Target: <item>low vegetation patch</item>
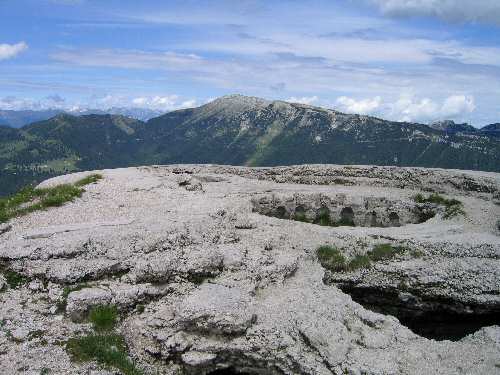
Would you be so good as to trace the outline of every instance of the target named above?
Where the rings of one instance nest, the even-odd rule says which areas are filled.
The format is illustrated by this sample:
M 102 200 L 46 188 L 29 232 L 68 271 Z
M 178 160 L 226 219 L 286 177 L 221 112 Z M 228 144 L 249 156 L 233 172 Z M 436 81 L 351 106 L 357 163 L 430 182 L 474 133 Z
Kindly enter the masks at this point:
M 83 187 L 83 186 L 95 183 L 102 179 L 104 177 L 100 174 L 92 174 L 77 181 L 74 185 L 78 187 Z
M 3 275 L 7 283 L 11 289 L 14 289 L 28 282 L 28 278 L 17 272 L 11 270 L 7 270 L 3 272 Z
M 100 305 L 92 308 L 89 315 L 89 319 L 92 323 L 96 331 L 108 331 L 114 329 L 118 319 L 118 311 L 115 305 Z
M 321 246 L 316 251 L 318 259 L 323 267 L 333 272 L 338 272 L 347 270 L 347 262 L 345 257 L 337 248 L 330 246 Z
M 323 226 L 337 227 L 342 226 L 350 226 L 354 227 L 355 225 L 354 221 L 346 218 L 342 218 L 338 221 L 335 221 L 330 218 L 330 214 L 327 212 L 319 212 L 315 219 L 311 220 L 306 217 L 305 213 L 297 213 L 293 216 L 293 220 L 302 222 L 311 223 Z
M 370 259 L 365 255 L 357 255 L 352 259 L 348 262 L 345 256 L 341 253 L 339 249 L 331 246 L 322 246 L 317 249 L 317 255 L 318 259 L 323 267 L 333 272 L 338 272 L 353 271 L 362 268 L 367 268 L 371 266 Z
M 65 184 L 49 188 L 36 188 L 28 186 L 12 196 L 0 199 L 0 223 L 5 222 L 12 218 L 25 215 L 35 211 L 60 206 L 81 196 L 84 191 L 83 186 L 93 183 L 103 178 L 98 174 L 92 174 L 78 181 L 74 184 Z
M 74 361 L 82 362 L 95 361 L 104 366 L 119 369 L 123 375 L 141 375 L 143 374 L 128 357 L 126 345 L 123 336 L 115 333 L 110 333 L 106 334 L 91 334 L 87 336 L 71 339 L 67 342 L 66 349 Z
M 434 193 L 426 197 L 422 194 L 418 194 L 413 197 L 413 200 L 417 203 L 431 203 L 445 207 L 445 211 L 443 217 L 446 219 L 454 217 L 460 215 L 465 215 L 462 202 L 456 199 L 448 199 L 436 193 Z
M 370 258 L 366 255 L 357 255 L 349 262 L 348 267 L 349 271 L 354 271 L 358 269 L 368 268 L 372 265 L 371 264 Z
M 372 250 L 368 252 L 367 256 L 373 261 L 378 261 L 389 260 L 402 253 L 406 250 L 404 247 L 398 246 L 393 246 L 387 243 L 388 244 L 380 244 L 375 246 Z
M 366 255 L 355 255 L 349 262 L 346 257 L 337 248 L 330 246 L 321 246 L 316 251 L 318 259 L 323 267 L 333 272 L 347 272 L 372 267 L 372 262 L 376 262 L 390 260 L 406 252 L 413 257 L 420 257 L 424 254 L 418 250 L 411 250 L 402 246 L 394 246 L 390 244 L 380 244 L 375 246 L 372 250 L 368 251 Z
M 124 375 L 143 375 L 142 371 L 136 367 L 132 360 L 128 356 L 126 343 L 122 335 L 118 334 L 115 329 L 118 318 L 118 311 L 115 305 L 102 305 L 94 307 L 90 312 L 89 319 L 94 327 L 95 333 L 80 337 L 72 338 L 66 342 L 66 350 L 74 361 L 82 362 L 95 361 L 107 368 L 113 368 L 118 370 Z
M 300 213 L 295 213 L 294 217 L 292 218 L 296 221 L 310 223 L 310 220 L 309 220 L 304 212 L 298 212 Z

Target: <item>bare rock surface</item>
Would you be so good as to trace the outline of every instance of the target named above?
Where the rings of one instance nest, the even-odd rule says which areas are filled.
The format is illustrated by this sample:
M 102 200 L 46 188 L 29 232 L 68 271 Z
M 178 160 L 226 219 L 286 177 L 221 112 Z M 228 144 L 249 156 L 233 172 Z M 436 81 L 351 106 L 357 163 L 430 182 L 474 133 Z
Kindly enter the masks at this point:
M 254 168 L 201 165 L 171 165 L 99 171 L 105 177 L 96 184 L 88 185 L 82 197 L 68 204 L 15 219 L 0 228 L 0 366 L 2 374 L 39 373 L 49 368 L 51 374 L 92 374 L 109 373 L 94 362 L 74 362 L 65 350 L 65 341 L 91 331 L 85 317 L 94 305 L 115 304 L 120 314 L 119 332 L 124 335 L 132 359 L 147 374 L 207 374 L 224 369 L 233 374 L 498 374 L 500 370 L 500 236 L 498 225 L 500 207 L 495 203 L 500 191 L 500 174 L 434 169 L 361 166 L 310 166 Z M 336 246 L 348 260 L 368 254 L 378 244 L 388 244 L 403 249 L 396 256 L 371 263 L 370 267 L 334 272 L 322 268 L 315 251 L 321 245 Z M 415 194 L 435 192 L 462 201 L 465 214 L 446 219 L 443 207 L 418 205 L 412 198 Z M 430 315 L 455 322 L 451 337 L 431 338 L 412 323 Z M 326 213 L 333 222 L 349 222 L 356 226 L 325 226 L 291 220 L 299 216 L 310 221 Z M 41 184 L 46 187 L 81 179 L 81 173 L 52 179 Z M 9 275 L 13 272 L 25 278 L 18 286 L 9 286 Z M 435 217 L 429 218 L 425 210 L 434 210 Z M 485 324 L 472 325 L 471 319 Z

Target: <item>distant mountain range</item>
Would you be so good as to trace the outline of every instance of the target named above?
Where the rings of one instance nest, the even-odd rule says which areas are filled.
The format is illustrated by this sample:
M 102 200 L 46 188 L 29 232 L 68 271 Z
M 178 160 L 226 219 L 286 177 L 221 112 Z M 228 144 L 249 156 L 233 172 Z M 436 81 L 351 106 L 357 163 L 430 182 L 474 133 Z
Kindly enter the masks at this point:
M 429 126 L 421 124 L 393 122 L 367 116 L 345 114 L 332 110 L 280 101 L 269 101 L 257 98 L 234 95 L 220 98 L 201 107 L 170 112 L 145 122 L 119 115 L 99 114 L 75 116 L 63 113 L 48 120 L 33 123 L 20 129 L 0 127 L 0 194 L 7 194 L 26 184 L 52 176 L 73 171 L 153 164 L 184 163 L 210 163 L 261 166 L 285 165 L 311 163 L 362 164 L 434 167 L 495 171 L 500 172 L 500 124 L 493 124 L 479 130 L 467 125 L 450 122 L 436 123 Z
M 0 110 L 0 125 L 5 125 L 10 127 L 19 128 L 34 122 L 46 120 L 62 113 L 66 113 L 77 116 L 95 114 L 103 114 L 121 115 L 144 121 L 146 121 L 154 117 L 160 116 L 164 112 L 141 108 L 130 108 L 112 107 L 106 110 L 94 109 L 81 109 L 65 111 L 57 109 L 39 110 Z

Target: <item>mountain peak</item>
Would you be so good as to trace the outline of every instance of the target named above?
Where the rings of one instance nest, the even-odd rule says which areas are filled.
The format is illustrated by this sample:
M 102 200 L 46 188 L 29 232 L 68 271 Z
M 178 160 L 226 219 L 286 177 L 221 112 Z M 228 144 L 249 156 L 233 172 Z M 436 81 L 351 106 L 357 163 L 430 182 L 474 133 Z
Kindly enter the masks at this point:
M 459 124 L 454 122 L 453 120 L 443 120 L 441 121 L 436 121 L 429 125 L 431 128 L 449 133 L 464 132 L 474 132 L 478 130 L 469 124 L 465 123 L 463 123 Z
M 251 96 L 247 96 L 239 94 L 229 94 L 231 95 L 226 95 L 218 98 L 211 102 L 212 103 L 220 105 L 220 104 L 239 105 L 253 106 L 254 105 L 267 105 L 272 102 L 262 98 Z
M 198 108 L 202 113 L 211 114 L 219 113 L 233 117 L 246 111 L 260 109 L 265 107 L 272 103 L 272 102 L 261 98 L 241 95 L 237 94 L 227 95 L 216 99 Z

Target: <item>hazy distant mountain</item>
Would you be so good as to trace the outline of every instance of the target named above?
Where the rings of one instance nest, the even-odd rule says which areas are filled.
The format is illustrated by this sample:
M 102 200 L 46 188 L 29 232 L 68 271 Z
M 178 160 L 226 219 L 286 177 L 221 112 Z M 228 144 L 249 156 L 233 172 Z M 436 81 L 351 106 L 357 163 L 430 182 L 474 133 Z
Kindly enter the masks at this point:
M 483 133 L 492 136 L 500 137 L 500 123 L 494 123 L 496 124 L 491 124 L 484 127 L 480 129 L 481 133 Z
M 50 118 L 62 112 L 61 110 L 18 110 L 0 110 L 0 125 L 5 125 L 16 128 L 19 128 L 25 125 L 33 122 L 45 120 Z
M 121 115 L 144 121 L 145 121 L 163 114 L 164 112 L 142 108 L 129 108 L 113 107 L 105 110 L 97 109 L 81 109 L 69 111 L 65 111 L 57 109 L 45 110 L 0 110 L 0 125 L 6 125 L 11 127 L 18 128 L 39 121 L 47 120 L 61 113 L 68 113 L 76 116 L 94 114 L 104 114 Z
M 102 114 L 120 115 L 125 116 L 139 120 L 146 121 L 152 118 L 162 115 L 165 112 L 143 108 L 132 108 L 116 107 L 112 107 L 106 110 L 92 109 L 86 109 L 78 111 L 69 111 L 68 114 L 79 115 Z
M 317 163 L 392 165 L 471 169 L 500 172 L 500 137 L 490 135 L 498 131 L 498 124 L 490 125 L 488 131 L 479 130 L 453 131 L 458 127 L 449 123 L 443 130 L 420 124 L 393 122 L 367 116 L 345 114 L 332 110 L 280 101 L 269 101 L 257 98 L 234 95 L 218 99 L 201 107 L 174 111 L 144 122 L 117 115 L 94 115 L 76 116 L 65 114 L 18 129 L 0 128 L 0 194 L 8 193 L 23 183 L 70 171 L 151 164 L 186 163 L 210 163 L 263 166 Z

